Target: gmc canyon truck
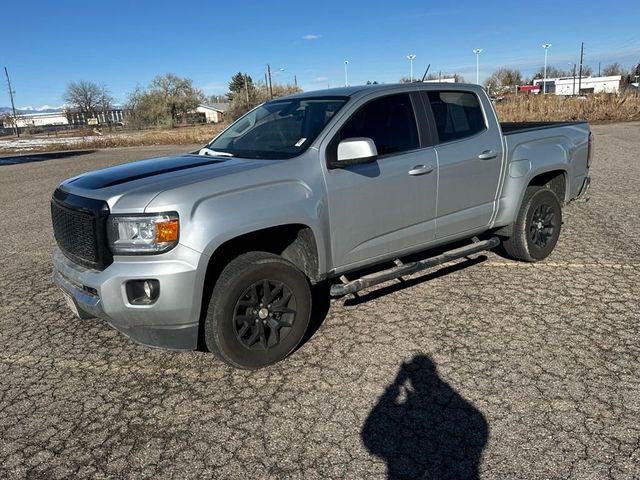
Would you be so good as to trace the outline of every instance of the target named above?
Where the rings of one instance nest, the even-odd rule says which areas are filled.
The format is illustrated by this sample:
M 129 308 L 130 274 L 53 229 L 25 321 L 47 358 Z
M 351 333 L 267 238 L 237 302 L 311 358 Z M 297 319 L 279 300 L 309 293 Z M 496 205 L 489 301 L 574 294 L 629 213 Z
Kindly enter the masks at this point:
M 585 193 L 590 184 L 591 136 L 587 123 L 500 123 L 485 89 L 471 84 L 415 84 L 350 87 L 296 94 L 263 103 L 233 123 L 198 152 L 129 163 L 79 175 L 62 183 L 53 194 L 51 205 L 56 247 L 54 253 L 54 282 L 61 288 L 70 307 L 81 318 L 99 317 L 138 343 L 175 349 L 195 349 L 202 344 L 231 366 L 253 369 L 277 362 L 294 350 L 307 331 L 312 307 L 311 285 L 329 281 L 331 296 L 341 296 L 448 261 L 502 245 L 508 257 L 532 263 L 550 255 L 560 235 L 563 205 Z

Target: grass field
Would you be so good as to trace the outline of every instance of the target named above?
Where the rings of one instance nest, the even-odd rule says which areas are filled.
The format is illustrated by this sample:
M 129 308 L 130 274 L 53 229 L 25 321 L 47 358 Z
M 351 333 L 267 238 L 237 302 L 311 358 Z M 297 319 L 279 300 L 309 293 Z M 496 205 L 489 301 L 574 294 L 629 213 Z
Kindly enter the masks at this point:
M 134 146 L 168 145 L 177 144 L 181 145 L 192 144 L 205 144 L 224 128 L 225 124 L 209 124 L 166 129 L 129 130 L 109 132 L 105 130 L 101 136 L 90 129 L 70 131 L 56 136 L 36 135 L 38 136 L 23 135 L 18 139 L 14 137 L 5 137 L 0 140 L 0 154 L 27 153 L 83 149 L 95 149 Z
M 511 97 L 506 100 L 496 104 L 496 108 L 500 121 L 507 122 L 532 121 L 563 121 L 584 120 L 595 123 L 623 122 L 640 120 L 640 95 L 612 95 L 602 94 L 585 97 L 565 97 L 553 95 L 522 95 L 518 97 Z

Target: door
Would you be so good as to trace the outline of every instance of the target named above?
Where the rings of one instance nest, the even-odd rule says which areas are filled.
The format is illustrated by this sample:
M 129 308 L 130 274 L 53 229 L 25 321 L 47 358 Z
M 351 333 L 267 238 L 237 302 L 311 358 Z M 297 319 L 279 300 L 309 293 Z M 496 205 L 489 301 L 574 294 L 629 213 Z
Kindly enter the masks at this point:
M 327 155 L 331 155 L 330 148 L 336 149 L 340 140 L 357 137 L 372 138 L 379 153 L 376 161 L 365 164 L 329 169 L 326 180 L 327 184 L 333 265 L 338 268 L 363 263 L 367 260 L 391 256 L 401 251 L 433 240 L 435 236 L 435 225 L 437 177 L 437 160 L 433 147 L 423 148 L 416 120 L 415 110 L 411 94 L 405 93 L 379 97 L 364 104 L 344 123 L 328 148 Z M 420 100 L 416 95 L 417 106 L 421 109 Z
M 426 107 L 431 109 L 438 140 L 436 147 L 439 169 L 436 232 L 436 237 L 441 238 L 475 230 L 480 230 L 488 225 L 492 218 L 501 174 L 503 153 L 501 133 L 496 125 L 490 128 L 485 117 L 478 94 L 471 91 L 439 91 L 434 90 L 421 92 Z

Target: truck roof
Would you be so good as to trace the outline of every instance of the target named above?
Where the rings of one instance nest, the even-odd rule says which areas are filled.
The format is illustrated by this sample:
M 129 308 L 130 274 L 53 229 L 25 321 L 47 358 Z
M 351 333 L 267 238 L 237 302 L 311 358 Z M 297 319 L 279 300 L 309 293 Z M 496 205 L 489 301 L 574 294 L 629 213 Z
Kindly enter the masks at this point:
M 462 83 L 445 83 L 431 82 L 427 83 L 419 82 L 414 83 L 397 83 L 387 84 L 365 85 L 342 87 L 316 90 L 297 93 L 283 97 L 279 97 L 279 99 L 285 98 L 289 99 L 294 98 L 304 98 L 328 96 L 344 96 L 351 97 L 362 92 L 366 92 L 390 90 L 394 90 L 404 86 L 407 90 L 411 90 L 410 86 L 419 85 L 427 85 L 431 87 L 438 87 L 445 88 L 449 90 L 456 89 L 481 88 L 483 87 L 474 84 Z

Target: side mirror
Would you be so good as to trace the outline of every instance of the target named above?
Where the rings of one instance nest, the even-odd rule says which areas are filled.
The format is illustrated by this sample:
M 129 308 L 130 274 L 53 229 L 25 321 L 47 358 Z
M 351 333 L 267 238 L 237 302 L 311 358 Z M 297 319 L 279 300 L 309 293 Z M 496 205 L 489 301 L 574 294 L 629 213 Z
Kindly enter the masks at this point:
M 364 163 L 371 162 L 375 160 L 378 154 L 376 146 L 372 139 L 364 137 L 344 139 L 338 144 L 337 153 L 337 167 Z

